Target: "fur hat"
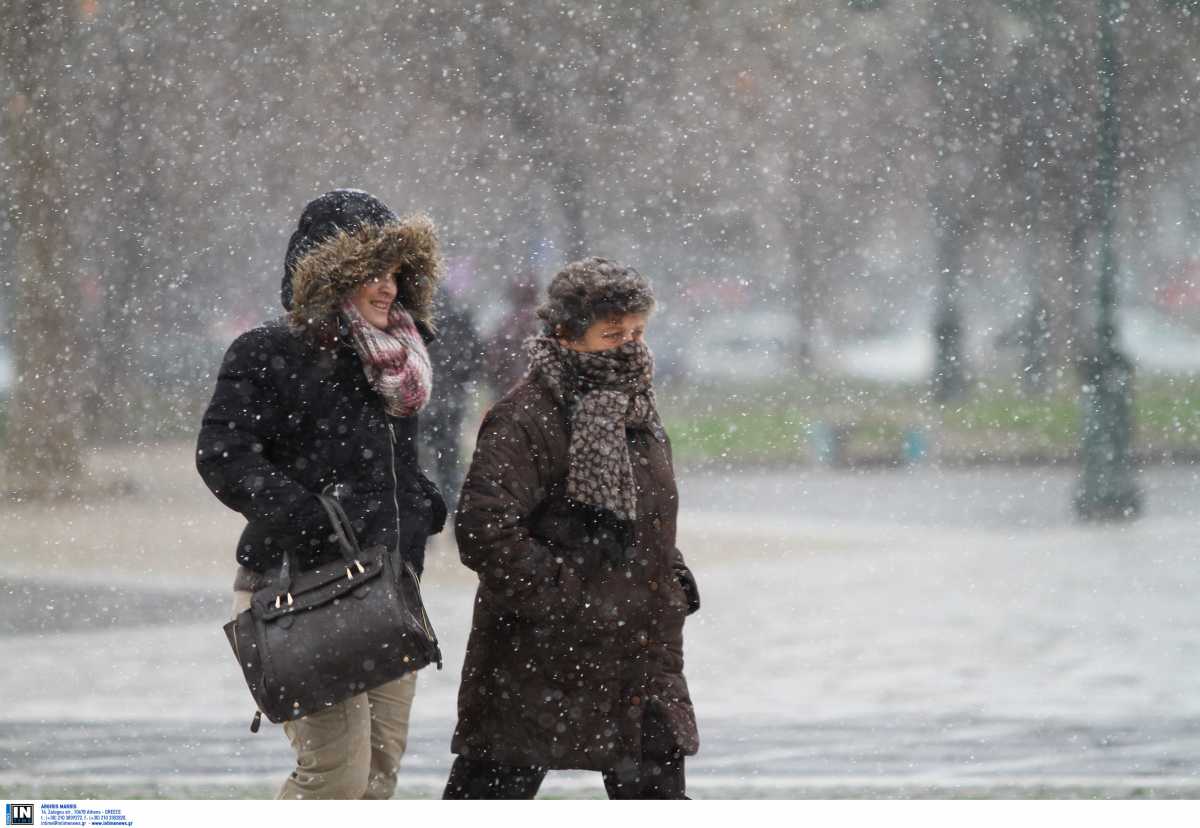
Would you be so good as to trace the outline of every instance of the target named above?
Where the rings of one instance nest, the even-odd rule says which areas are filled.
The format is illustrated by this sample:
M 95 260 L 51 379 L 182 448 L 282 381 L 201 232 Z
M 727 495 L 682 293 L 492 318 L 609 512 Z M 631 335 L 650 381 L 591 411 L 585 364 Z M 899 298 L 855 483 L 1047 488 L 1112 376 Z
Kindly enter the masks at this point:
M 547 301 L 536 309 L 547 336 L 563 336 L 572 340 L 579 339 L 594 322 L 631 314 L 649 313 L 655 308 L 655 300 L 649 281 L 635 269 L 602 257 L 592 257 L 568 264 L 553 279 L 548 289 Z
M 332 321 L 346 296 L 367 281 L 395 272 L 399 275 L 397 300 L 418 321 L 429 327 L 436 285 L 442 274 L 442 263 L 435 229 L 430 219 L 420 214 L 400 218 L 378 199 L 360 190 L 340 189 L 325 194 L 307 204 L 288 245 L 280 299 L 294 328 L 307 329 Z

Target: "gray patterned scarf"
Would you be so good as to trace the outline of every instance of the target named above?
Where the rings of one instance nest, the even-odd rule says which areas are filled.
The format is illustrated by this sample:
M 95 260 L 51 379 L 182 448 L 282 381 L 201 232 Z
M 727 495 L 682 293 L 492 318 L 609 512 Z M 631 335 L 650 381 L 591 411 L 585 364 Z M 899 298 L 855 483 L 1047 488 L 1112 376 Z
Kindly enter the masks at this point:
M 585 353 L 562 346 L 555 338 L 535 337 L 525 342 L 530 361 L 529 375 L 544 384 L 566 408 L 571 419 L 567 497 L 612 512 L 621 520 L 631 522 L 636 518 L 636 488 L 625 432 L 627 426 L 652 428 L 659 422 L 652 385 L 654 357 L 644 342 L 633 342 L 605 351 Z

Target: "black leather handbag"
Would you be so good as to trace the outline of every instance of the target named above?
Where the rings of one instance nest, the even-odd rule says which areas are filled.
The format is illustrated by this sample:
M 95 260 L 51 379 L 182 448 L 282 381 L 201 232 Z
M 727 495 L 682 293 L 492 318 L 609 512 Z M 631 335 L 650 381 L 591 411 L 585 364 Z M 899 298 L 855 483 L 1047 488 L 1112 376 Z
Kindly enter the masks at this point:
M 342 506 L 335 498 L 322 494 L 320 499 L 330 517 L 344 559 L 299 572 L 291 553 L 286 552 L 277 579 L 253 593 L 250 607 L 223 627 L 258 707 L 250 731 L 257 732 L 263 714 L 276 723 L 302 717 L 434 663 L 442 667 L 440 648 L 422 601 L 418 577 L 412 565 L 402 562 L 398 551 L 379 546 L 361 549 Z

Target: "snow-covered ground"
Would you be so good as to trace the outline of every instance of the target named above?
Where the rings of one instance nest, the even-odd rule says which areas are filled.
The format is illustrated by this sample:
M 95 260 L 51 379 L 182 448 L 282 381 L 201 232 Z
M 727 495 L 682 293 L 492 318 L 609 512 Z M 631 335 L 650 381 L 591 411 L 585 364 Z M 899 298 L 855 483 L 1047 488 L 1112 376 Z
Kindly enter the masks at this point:
M 687 672 L 700 718 L 703 745 L 688 772 L 693 795 L 919 794 L 923 791 L 1022 792 L 1041 790 L 1200 792 L 1200 554 L 1193 529 L 1200 477 L 1194 469 L 1164 467 L 1145 473 L 1149 515 L 1125 528 L 1076 527 L 1068 508 L 1074 472 L 1038 470 L 898 471 L 867 475 L 809 471 L 690 476 L 682 481 L 681 545 L 700 581 L 705 607 L 688 624 Z M 240 524 L 194 480 L 187 447 L 97 458 L 107 472 L 127 467 L 146 487 L 143 495 L 80 508 L 7 506 L 0 558 L 0 699 L 0 791 L 116 791 L 156 795 L 265 795 L 289 770 L 290 751 L 276 726 L 252 736 L 246 729 L 253 709 L 220 629 L 228 611 L 231 548 Z M 450 764 L 448 746 L 474 582 L 444 537 L 431 548 L 425 592 L 448 659 L 445 671 L 422 673 L 401 791 L 413 795 L 435 795 Z M 596 775 L 562 774 L 551 776 L 547 794 L 601 795 Z

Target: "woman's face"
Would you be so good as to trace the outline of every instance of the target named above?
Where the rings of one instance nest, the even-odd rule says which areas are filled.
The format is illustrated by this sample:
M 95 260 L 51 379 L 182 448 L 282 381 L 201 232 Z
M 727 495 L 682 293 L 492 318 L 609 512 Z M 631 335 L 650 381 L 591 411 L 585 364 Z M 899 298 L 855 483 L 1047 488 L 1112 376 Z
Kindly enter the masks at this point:
M 390 308 L 397 295 L 397 287 L 395 275 L 370 280 L 359 287 L 351 294 L 350 299 L 361 315 L 374 327 L 385 330 L 388 326 Z
M 582 352 L 596 352 L 610 350 L 632 341 L 639 342 L 643 341 L 649 314 L 629 314 L 594 322 L 578 340 L 559 339 L 560 344 L 568 348 Z

